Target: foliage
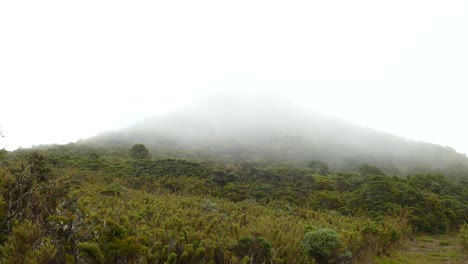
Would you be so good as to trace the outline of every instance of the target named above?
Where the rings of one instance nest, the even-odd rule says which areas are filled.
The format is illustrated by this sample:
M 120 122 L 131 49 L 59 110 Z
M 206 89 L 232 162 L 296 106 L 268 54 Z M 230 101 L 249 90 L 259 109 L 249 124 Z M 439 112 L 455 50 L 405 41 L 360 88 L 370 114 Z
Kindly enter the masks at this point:
M 2 263 L 47 263 L 54 257 L 57 252 L 56 248 L 48 238 L 43 237 L 41 228 L 38 225 L 34 224 L 28 220 L 26 220 L 14 228 L 11 235 L 5 243 L 0 248 L 1 255 L 3 260 Z
M 321 175 L 326 175 L 330 173 L 329 169 L 328 164 L 322 161 L 318 160 L 313 160 L 309 162 L 308 167 L 312 169 L 317 173 Z
M 462 225 L 459 231 L 459 235 L 460 243 L 462 250 L 466 253 L 468 253 L 468 224 L 466 223 Z
M 242 236 L 235 242 L 231 245 L 229 249 L 236 255 L 237 259 L 243 259 L 248 257 L 251 263 L 256 263 L 260 264 L 263 263 L 270 262 L 273 255 L 273 250 L 272 245 L 269 241 L 262 237 L 258 237 L 254 238 L 250 236 Z
M 378 167 L 366 164 L 359 166 L 359 172 L 364 175 L 384 175 L 384 174 Z
M 0 213 L 1 229 L 0 244 L 3 259 L 9 259 L 17 263 L 27 257 L 37 262 L 49 259 L 53 263 L 141 263 L 309 263 L 314 261 L 366 263 L 374 256 L 387 254 L 413 231 L 421 232 L 444 233 L 458 230 L 468 216 L 467 183 L 453 181 L 442 175 L 418 175 L 399 177 L 351 172 L 320 175 L 309 169 L 262 163 L 220 163 L 207 160 L 186 160 L 167 157 L 156 159 L 130 159 L 126 148 L 102 149 L 77 146 L 61 146 L 53 149 L 34 151 L 25 150 L 8 153 L 5 167 L 0 167 Z M 24 243 L 29 248 L 20 248 Z
M 451 234 L 436 236 L 431 236 L 424 234 L 417 234 L 410 240 L 404 241 L 390 254 L 374 258 L 372 263 L 381 264 L 398 264 L 402 263 L 409 264 L 438 264 L 443 263 L 462 264 L 466 264 L 468 260 L 468 254 L 461 252 L 457 243 L 457 238 Z
M 150 156 L 149 150 L 147 149 L 145 145 L 141 144 L 134 144 L 130 150 L 130 155 L 132 158 L 137 160 L 148 159 Z
M 0 149 L 0 166 L 3 165 L 4 161 L 4 160 L 6 157 L 8 152 L 6 150 L 2 149 Z
M 335 230 L 327 228 L 322 228 L 314 231 L 307 232 L 304 237 L 302 241 L 302 246 L 309 256 L 310 255 L 319 264 L 325 264 L 329 263 L 333 260 L 338 259 L 338 255 L 340 251 L 343 251 L 343 244 L 338 234 Z
M 99 264 L 104 263 L 104 255 L 102 254 L 98 244 L 90 242 L 82 242 L 77 245 L 77 247 L 80 251 L 80 256 L 84 258 L 88 258 L 90 260 L 94 263 Z

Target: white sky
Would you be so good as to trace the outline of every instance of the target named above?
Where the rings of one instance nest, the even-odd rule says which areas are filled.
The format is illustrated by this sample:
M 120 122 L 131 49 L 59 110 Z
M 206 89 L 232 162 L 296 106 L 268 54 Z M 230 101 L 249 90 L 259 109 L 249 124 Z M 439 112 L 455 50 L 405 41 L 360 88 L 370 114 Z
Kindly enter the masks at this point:
M 207 1 L 19 1 L 0 1 L 0 129 L 6 136 L 0 140 L 0 147 L 11 149 L 45 143 L 65 143 L 93 135 L 99 132 L 122 127 L 152 115 L 167 112 L 215 90 L 235 88 L 278 91 L 297 102 L 318 110 L 359 124 L 414 139 L 452 146 L 461 152 L 468 152 L 467 92 L 468 82 L 468 1 L 399 0 L 395 1 Z

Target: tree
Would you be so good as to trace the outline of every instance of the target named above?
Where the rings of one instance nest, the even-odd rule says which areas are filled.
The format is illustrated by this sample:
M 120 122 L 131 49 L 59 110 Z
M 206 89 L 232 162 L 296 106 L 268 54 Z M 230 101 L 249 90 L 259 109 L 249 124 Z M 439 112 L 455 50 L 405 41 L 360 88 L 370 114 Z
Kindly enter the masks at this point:
M 366 164 L 363 164 L 359 169 L 359 172 L 363 175 L 386 175 L 377 167 Z
M 130 150 L 130 155 L 132 158 L 137 160 L 148 159 L 150 158 L 150 154 L 148 149 L 147 149 L 145 145 L 141 144 L 134 144 Z
M 4 199 L 6 203 L 6 219 L 4 219 L 2 224 L 6 230 L 10 231 L 11 224 L 16 220 L 25 220 L 23 219 L 36 220 L 41 219 L 41 222 L 53 209 L 56 201 L 51 193 L 54 192 L 53 188 L 52 174 L 45 157 L 37 152 L 32 152 L 22 156 L 21 161 L 20 168 L 12 171 L 14 177 L 4 186 L 6 187 Z
M 328 164 L 322 161 L 318 160 L 313 160 L 309 163 L 308 167 L 314 170 L 315 172 L 320 174 L 321 175 L 325 175 L 329 174 L 329 169 Z

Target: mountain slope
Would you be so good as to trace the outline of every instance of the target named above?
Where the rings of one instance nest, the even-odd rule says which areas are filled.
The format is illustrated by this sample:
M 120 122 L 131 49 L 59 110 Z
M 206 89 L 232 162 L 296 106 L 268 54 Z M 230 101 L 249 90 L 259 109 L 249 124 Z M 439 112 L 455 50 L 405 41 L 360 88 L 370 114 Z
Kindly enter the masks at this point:
M 160 153 L 182 153 L 214 157 L 221 160 L 233 162 L 254 160 L 279 161 L 304 165 L 310 160 L 317 159 L 328 162 L 332 168 L 339 170 L 353 170 L 362 164 L 369 163 L 380 167 L 388 173 L 403 174 L 419 172 L 440 172 L 459 174 L 468 169 L 468 159 L 463 155 L 450 148 L 437 145 L 409 140 L 370 129 L 357 126 L 345 121 L 298 107 L 277 97 L 266 97 L 257 98 L 232 96 L 212 97 L 203 102 L 163 116 L 151 118 L 124 129 L 99 135 L 79 142 L 83 144 L 92 144 L 108 146 L 118 145 L 127 146 L 137 143 L 142 143 Z

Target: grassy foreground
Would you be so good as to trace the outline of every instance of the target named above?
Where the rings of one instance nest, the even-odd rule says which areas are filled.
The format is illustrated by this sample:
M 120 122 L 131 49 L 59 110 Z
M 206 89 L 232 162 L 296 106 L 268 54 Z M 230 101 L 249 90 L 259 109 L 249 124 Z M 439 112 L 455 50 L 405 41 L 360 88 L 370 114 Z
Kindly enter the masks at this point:
M 410 240 L 404 241 L 400 247 L 390 254 L 390 256 L 382 257 L 375 257 L 375 264 L 397 264 L 401 263 L 412 264 L 439 264 L 443 263 L 458 264 L 463 264 L 468 263 L 468 256 L 460 251 L 459 241 L 456 235 L 446 235 L 440 236 L 430 235 L 419 235 Z

